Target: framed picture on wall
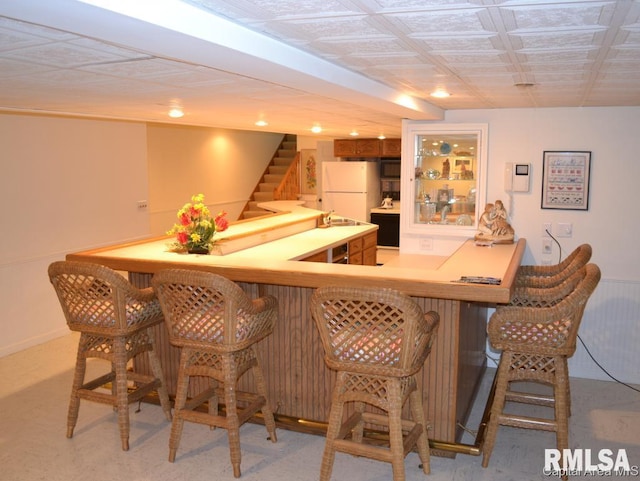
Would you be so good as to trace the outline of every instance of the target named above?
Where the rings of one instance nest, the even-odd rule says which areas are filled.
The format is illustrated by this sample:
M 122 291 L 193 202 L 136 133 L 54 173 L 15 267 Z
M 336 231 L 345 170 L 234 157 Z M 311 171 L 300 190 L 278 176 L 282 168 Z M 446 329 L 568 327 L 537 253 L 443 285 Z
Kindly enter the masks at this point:
M 300 172 L 301 179 L 300 194 L 317 194 L 318 171 L 317 173 L 316 150 L 314 149 L 301 149 L 300 154 L 301 165 Z
M 542 209 L 588 210 L 589 200 L 589 188 L 591 155 L 591 151 L 544 151 L 543 158 L 542 193 L 541 205 Z

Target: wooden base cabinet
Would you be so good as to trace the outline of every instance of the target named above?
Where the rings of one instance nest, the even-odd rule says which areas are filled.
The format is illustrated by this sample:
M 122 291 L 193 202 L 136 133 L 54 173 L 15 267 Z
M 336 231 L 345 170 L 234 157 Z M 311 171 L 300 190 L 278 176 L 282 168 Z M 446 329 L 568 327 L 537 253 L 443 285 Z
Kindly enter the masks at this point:
M 373 266 L 376 265 L 377 257 L 377 232 L 371 233 L 353 240 L 349 241 L 349 264 L 364 265 L 369 265 Z

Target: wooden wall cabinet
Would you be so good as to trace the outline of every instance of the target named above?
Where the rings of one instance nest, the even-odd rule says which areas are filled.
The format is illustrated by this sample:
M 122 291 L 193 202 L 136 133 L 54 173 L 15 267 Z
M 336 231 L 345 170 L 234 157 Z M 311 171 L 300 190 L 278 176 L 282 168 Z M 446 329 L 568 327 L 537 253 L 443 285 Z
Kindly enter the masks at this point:
M 381 141 L 378 139 L 336 139 L 334 142 L 334 157 L 380 157 L 382 149 L 381 146 Z
M 338 139 L 334 140 L 334 157 L 373 157 L 377 158 L 384 157 L 400 157 L 402 143 L 400 138 L 394 138 L 390 139 Z
M 400 157 L 401 153 L 401 139 L 382 139 L 382 157 Z

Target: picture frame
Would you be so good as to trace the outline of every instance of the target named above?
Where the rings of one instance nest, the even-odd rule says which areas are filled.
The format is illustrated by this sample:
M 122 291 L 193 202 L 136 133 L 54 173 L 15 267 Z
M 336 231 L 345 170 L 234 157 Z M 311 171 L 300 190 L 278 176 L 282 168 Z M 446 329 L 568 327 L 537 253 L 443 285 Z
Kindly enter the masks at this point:
M 458 158 L 454 159 L 452 172 L 458 174 L 463 173 L 463 165 L 465 172 L 472 172 L 473 168 L 473 162 L 471 158 Z
M 316 149 L 301 149 L 300 154 L 300 175 L 301 179 L 300 186 L 300 194 L 317 194 L 318 184 L 318 173 L 317 171 L 318 167 L 316 159 Z
M 541 208 L 546 209 L 577 210 L 589 210 L 589 196 L 591 151 L 543 151 L 542 191 Z

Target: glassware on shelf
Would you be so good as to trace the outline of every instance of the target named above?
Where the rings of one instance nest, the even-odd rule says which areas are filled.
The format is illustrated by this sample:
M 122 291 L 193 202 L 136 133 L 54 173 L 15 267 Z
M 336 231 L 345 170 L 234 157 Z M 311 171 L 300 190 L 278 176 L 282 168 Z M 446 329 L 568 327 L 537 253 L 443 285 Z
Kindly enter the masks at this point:
M 420 222 L 427 223 L 431 222 L 435 216 L 436 212 L 436 204 L 431 202 L 428 202 L 420 204 Z

